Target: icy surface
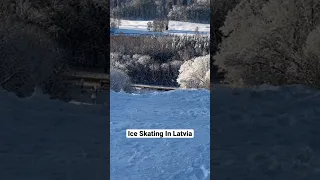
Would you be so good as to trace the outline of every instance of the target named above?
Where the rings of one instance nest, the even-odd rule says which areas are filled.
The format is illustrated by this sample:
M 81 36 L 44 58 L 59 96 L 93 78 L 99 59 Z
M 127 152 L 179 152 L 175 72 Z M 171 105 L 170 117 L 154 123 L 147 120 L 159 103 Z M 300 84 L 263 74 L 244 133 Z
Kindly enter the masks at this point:
M 145 34 L 164 35 L 168 35 L 166 34 L 175 35 L 194 35 L 196 34 L 195 30 L 197 26 L 198 28 L 198 34 L 206 36 L 210 36 L 210 24 L 193 23 L 189 22 L 173 21 L 169 21 L 169 28 L 167 31 L 161 32 L 154 32 L 147 30 L 147 24 L 149 21 L 128 20 L 121 20 L 121 24 L 120 28 L 115 31 L 115 33 L 133 34 L 142 34 L 147 35 Z
M 111 92 L 110 108 L 111 124 L 111 180 L 117 180 L 206 180 L 210 178 L 210 170 L 209 166 L 210 158 L 210 91 L 202 90 L 177 90 L 166 92 L 151 92 L 139 94 L 131 94 Z M 126 129 L 194 129 L 196 136 L 192 139 L 126 139 Z

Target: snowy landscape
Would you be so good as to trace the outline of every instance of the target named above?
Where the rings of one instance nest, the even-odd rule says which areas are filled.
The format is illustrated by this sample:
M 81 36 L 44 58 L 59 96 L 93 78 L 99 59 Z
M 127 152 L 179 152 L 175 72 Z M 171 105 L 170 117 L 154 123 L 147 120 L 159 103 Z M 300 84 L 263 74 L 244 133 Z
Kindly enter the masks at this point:
M 316 180 L 320 174 L 318 131 L 320 111 L 319 107 L 320 97 L 319 91 L 300 85 L 276 87 L 265 86 L 265 87 L 236 90 L 216 85 L 212 96 L 212 121 L 214 128 L 210 130 L 210 119 L 209 90 L 180 90 L 165 92 L 152 92 L 137 94 L 117 93 L 111 92 L 110 114 L 111 118 L 110 126 L 111 134 L 111 180 L 119 180 L 152 179 L 203 180 L 209 179 L 210 172 L 214 172 L 213 177 L 220 179 L 243 179 L 247 178 L 267 180 L 271 178 L 277 180 L 290 179 L 294 180 L 307 179 Z M 1 178 L 10 180 L 29 179 L 100 179 L 107 177 L 103 169 L 107 167 L 107 155 L 105 151 L 108 146 L 105 128 L 108 122 L 104 105 L 94 105 L 88 106 L 72 104 L 56 100 L 51 100 L 40 92 L 28 98 L 20 99 L 11 93 L 1 90 L 0 95 L 1 116 L 6 119 L 1 121 L 0 161 L 5 163 L 0 164 Z M 143 128 L 147 129 L 160 128 L 170 129 L 177 128 L 195 129 L 195 135 L 194 139 L 127 139 L 124 132 L 128 128 Z M 209 135 L 211 131 L 213 135 L 213 157 L 209 158 Z M 209 167 L 209 159 L 211 159 L 211 171 Z
M 210 54 L 210 27 L 209 20 L 210 14 L 209 1 L 200 5 L 195 1 L 171 1 L 132 1 L 133 3 L 126 7 L 122 6 L 115 2 L 111 11 L 111 15 L 116 18 L 111 18 L 110 41 L 110 87 L 111 91 L 110 99 L 111 161 L 111 180 L 210 180 Z M 127 138 L 126 129 L 155 129 L 159 130 L 178 129 L 194 129 L 194 138 Z M 166 92 L 151 90 L 146 90 L 150 87 L 162 87 L 159 89 L 172 89 Z M 138 83 L 142 89 L 138 90 L 130 88 Z M 129 7 L 134 10 L 125 9 Z
M 111 180 L 160 179 L 172 179 L 179 180 L 198 179 L 204 180 L 209 179 L 209 139 L 210 127 L 209 90 L 178 90 L 167 92 L 151 92 L 139 94 L 131 94 L 111 92 L 110 112 L 111 120 L 110 124 L 111 146 Z M 79 180 L 98 179 L 107 179 L 108 175 L 106 171 L 109 156 L 107 152 L 108 145 L 106 128 L 108 123 L 107 105 L 78 105 L 57 100 L 50 100 L 48 96 L 43 94 L 38 90 L 29 98 L 18 98 L 15 94 L 0 90 L 0 113 L 2 117 L 0 128 L 0 161 L 6 163 L 1 163 L 0 168 L 1 178 L 13 180 L 28 179 L 75 179 Z M 151 129 L 155 128 L 174 129 L 184 128 L 194 129 L 196 136 L 192 139 L 127 139 L 124 131 L 128 128 L 144 128 Z
M 155 180 L 165 179 L 170 180 L 190 180 L 194 179 L 201 180 L 208 180 L 210 171 L 210 95 L 208 90 L 177 90 L 166 92 L 153 92 L 137 94 L 116 93 L 112 91 L 110 104 L 111 130 L 111 180 L 133 180 L 137 179 L 146 180 L 150 179 Z M 190 139 L 126 139 L 126 129 L 194 129 L 195 133 L 194 138 Z
M 258 179 L 267 180 L 271 178 L 277 180 L 290 179 L 294 180 L 307 179 L 318 179 L 320 175 L 319 146 L 318 139 L 319 133 L 318 129 L 320 112 L 320 91 L 302 85 L 278 86 L 263 85 L 255 88 L 235 89 L 221 85 L 214 85 L 213 94 L 211 94 L 212 102 L 211 122 L 209 120 L 209 101 L 210 95 L 208 91 L 198 90 L 179 90 L 167 92 L 154 92 L 141 94 L 111 93 L 111 179 L 189 179 L 198 180 L 209 179 L 210 171 L 215 179 Z M 125 130 L 129 128 L 152 129 L 164 128 L 169 129 L 176 128 L 195 128 L 195 139 L 125 139 Z M 213 157 L 209 153 L 209 133 L 213 133 L 212 139 Z M 211 166 L 209 170 L 209 159 L 211 159 Z M 210 130 L 210 123 L 215 127 Z
M 166 31 L 161 32 L 157 32 L 149 31 L 147 28 L 147 23 L 150 21 L 136 20 L 121 20 L 121 24 L 118 29 L 115 30 L 114 35 L 120 34 L 129 35 L 181 35 L 179 36 L 186 35 L 195 35 L 210 36 L 210 24 L 194 23 L 190 22 L 174 21 L 169 21 L 169 29 Z M 195 31 L 198 26 L 198 32 Z
M 0 3 L 0 180 L 121 180 L 320 180 L 320 130 L 320 0 L 214 0 L 64 0 L 57 4 L 56 0 L 36 1 L 7 0 Z M 194 129 L 194 138 L 156 138 L 145 139 L 127 138 L 126 129 Z

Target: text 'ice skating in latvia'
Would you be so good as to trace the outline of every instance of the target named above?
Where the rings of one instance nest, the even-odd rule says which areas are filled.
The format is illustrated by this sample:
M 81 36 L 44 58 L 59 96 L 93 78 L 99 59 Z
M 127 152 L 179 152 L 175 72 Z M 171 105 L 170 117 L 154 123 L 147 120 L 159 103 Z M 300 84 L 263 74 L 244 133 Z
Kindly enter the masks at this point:
M 192 129 L 127 129 L 126 132 L 126 137 L 129 138 L 193 138 L 194 136 L 194 130 Z

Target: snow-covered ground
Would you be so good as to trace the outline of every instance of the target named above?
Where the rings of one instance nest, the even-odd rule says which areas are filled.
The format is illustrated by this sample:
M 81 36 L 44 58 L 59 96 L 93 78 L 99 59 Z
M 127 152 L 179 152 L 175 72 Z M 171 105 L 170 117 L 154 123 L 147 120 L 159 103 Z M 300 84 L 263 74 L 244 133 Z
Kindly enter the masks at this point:
M 111 146 L 107 143 L 108 105 L 78 105 L 74 102 L 68 103 L 57 100 L 51 100 L 40 92 L 36 92 L 32 97 L 21 99 L 10 93 L 0 90 L 0 112 L 1 116 L 0 125 L 0 179 L 9 180 L 19 180 L 24 179 L 41 180 L 45 179 L 88 180 L 109 179 L 106 171 L 110 155 L 107 152 L 107 148 L 111 147 L 111 179 L 115 180 L 180 179 L 209 179 L 209 173 L 209 91 L 203 91 L 146 92 L 139 94 L 111 93 Z M 127 139 L 124 131 L 128 128 L 144 128 L 195 129 L 195 135 L 194 139 Z
M 211 169 L 214 179 L 233 179 L 242 180 L 246 179 L 261 180 L 303 180 L 315 180 L 320 178 L 320 145 L 319 141 L 320 133 L 320 91 L 297 85 L 295 86 L 271 87 L 263 86 L 257 89 L 252 89 L 234 90 L 217 86 L 213 86 L 211 121 L 213 129 L 211 128 L 213 141 L 211 145 L 214 150 L 211 157 L 212 163 Z
M 0 180 L 54 180 L 58 179 L 73 180 L 93 180 L 108 179 L 109 176 L 107 172 L 109 155 L 106 150 L 109 146 L 107 132 L 107 128 L 109 115 L 106 110 L 110 106 L 104 105 L 87 106 L 81 105 L 76 105 L 56 100 L 49 100 L 49 98 L 39 93 L 29 98 L 21 99 L 10 93 L 0 90 Z
M 184 179 L 209 179 L 209 159 L 211 159 L 210 171 L 215 179 L 220 179 L 299 180 L 303 179 L 318 180 L 320 176 L 320 91 L 301 86 L 289 86 L 268 88 L 235 90 L 229 88 L 214 86 L 211 107 L 212 113 L 211 122 L 214 128 L 210 130 L 209 122 L 209 92 L 202 90 L 179 90 L 167 92 L 152 92 L 140 94 L 111 93 L 111 104 L 110 108 L 111 118 L 111 156 L 111 180 Z M 51 179 L 70 179 L 85 180 L 108 179 L 106 171 L 109 154 L 105 153 L 108 147 L 107 140 L 107 120 L 108 116 L 105 105 L 96 105 L 92 106 L 76 105 L 55 100 L 50 100 L 42 95 L 36 95 L 30 98 L 21 99 L 0 90 L 0 179 L 11 180 L 30 179 L 34 180 Z M 127 128 L 160 129 L 195 129 L 195 135 L 194 139 L 127 139 L 125 133 Z M 213 157 L 209 155 L 209 131 L 213 134 Z
M 209 171 L 210 155 L 210 95 L 209 91 L 203 90 L 176 90 L 165 92 L 153 92 L 138 94 L 131 94 L 111 92 L 110 106 L 111 128 L 111 180 L 173 180 L 208 180 L 210 177 Z M 126 129 L 194 129 L 195 133 L 193 139 L 126 139 Z
M 156 34 L 165 35 L 169 35 L 167 34 L 174 35 L 194 35 L 196 34 L 195 30 L 197 26 L 198 27 L 198 31 L 200 35 L 210 36 L 210 24 L 192 23 L 188 22 L 174 21 L 169 21 L 169 30 L 168 30 L 164 32 L 154 32 L 147 30 L 147 24 L 149 21 L 128 20 L 121 20 L 121 26 L 114 32 L 117 34 L 121 33 L 121 32 L 125 34 L 142 34 L 146 35 L 149 34 L 153 34 L 158 35 Z

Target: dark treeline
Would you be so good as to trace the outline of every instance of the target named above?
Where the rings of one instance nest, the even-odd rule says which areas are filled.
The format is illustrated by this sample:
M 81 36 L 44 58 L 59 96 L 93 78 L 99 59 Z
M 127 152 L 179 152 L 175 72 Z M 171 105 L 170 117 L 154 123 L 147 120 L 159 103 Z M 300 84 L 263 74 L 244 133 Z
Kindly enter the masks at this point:
M 199 1 L 195 0 L 112 0 L 110 5 L 111 11 L 111 16 L 116 18 L 125 19 L 130 19 L 134 20 L 139 19 L 151 20 L 159 17 L 163 18 L 165 17 L 171 20 L 188 21 L 204 23 L 209 23 L 210 15 L 210 2 L 206 0 Z
M 107 0 L 104 4 L 103 1 L 98 3 L 93 0 L 63 0 L 59 1 L 53 0 L 38 1 L 34 0 L 27 1 L 9 0 L 5 0 L 0 3 L 3 18 L 4 17 L 9 17 L 13 21 L 24 23 L 41 28 L 50 38 L 58 42 L 61 46 L 70 50 L 73 56 L 69 61 L 70 64 L 75 65 L 80 65 L 80 63 L 85 57 L 87 63 L 81 66 L 93 67 L 100 66 L 107 63 L 106 59 L 102 59 L 103 56 L 108 56 L 108 37 L 105 33 L 109 27 L 109 9 Z
M 67 89 L 61 74 L 71 68 L 81 68 L 86 70 L 99 68 L 109 73 L 109 38 L 108 31 L 110 23 L 109 1 L 81 0 L 30 0 L 26 1 L 22 0 L 2 0 L 0 3 L 0 85 L 7 90 L 16 92 L 21 96 L 26 96 L 31 94 L 35 86 L 41 86 L 44 91 L 56 97 L 62 95 L 63 89 Z

